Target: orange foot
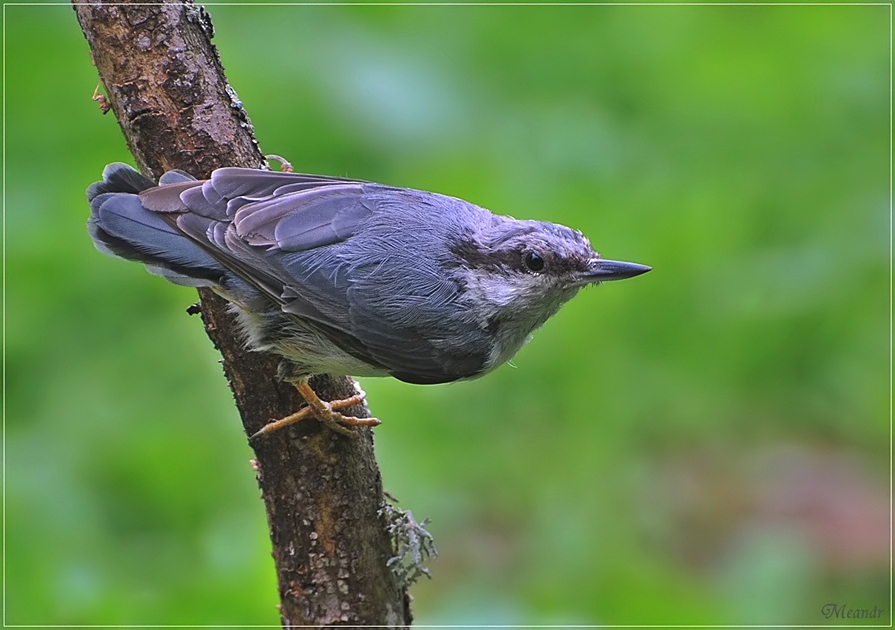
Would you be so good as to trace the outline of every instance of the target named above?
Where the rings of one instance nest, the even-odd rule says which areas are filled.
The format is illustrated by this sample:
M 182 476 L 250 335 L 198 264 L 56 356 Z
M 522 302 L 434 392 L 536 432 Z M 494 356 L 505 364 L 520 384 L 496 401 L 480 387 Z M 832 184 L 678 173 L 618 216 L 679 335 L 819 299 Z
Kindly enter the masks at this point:
M 293 383 L 308 404 L 296 412 L 278 420 L 270 422 L 250 437 L 250 441 L 264 435 L 268 435 L 285 427 L 310 417 L 314 417 L 331 430 L 355 439 L 356 433 L 347 428 L 355 426 L 376 426 L 382 423 L 376 418 L 361 418 L 341 414 L 338 410 L 360 403 L 364 400 L 365 396 L 363 392 L 347 398 L 329 402 L 323 401 L 310 386 L 306 376 Z

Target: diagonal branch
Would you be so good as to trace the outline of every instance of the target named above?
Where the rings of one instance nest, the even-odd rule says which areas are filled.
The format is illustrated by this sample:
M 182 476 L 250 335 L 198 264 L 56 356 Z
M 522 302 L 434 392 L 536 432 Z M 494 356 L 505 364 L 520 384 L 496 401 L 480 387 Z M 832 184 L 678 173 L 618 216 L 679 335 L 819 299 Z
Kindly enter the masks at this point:
M 394 552 L 385 517 L 378 512 L 384 506 L 381 480 L 373 451 L 373 436 L 369 429 L 359 430 L 359 439 L 350 439 L 325 429 L 315 422 L 303 422 L 254 443 L 258 483 L 266 506 L 281 601 L 280 610 L 283 627 L 299 625 L 371 624 L 399 626 L 411 623 L 407 592 L 387 565 Z M 110 104 L 139 168 L 154 177 L 175 167 L 202 178 L 221 166 L 261 167 L 264 163 L 248 117 L 226 80 L 217 52 L 211 43 L 212 27 L 209 15 L 195 4 L 85 3 L 74 0 L 73 6 L 90 47 Z M 276 379 L 277 358 L 247 351 L 226 302 L 204 288 L 200 291 L 202 316 L 208 336 L 223 355 L 223 366 L 248 436 L 271 420 L 293 413 L 302 401 L 293 387 Z M 351 379 L 320 377 L 313 384 L 324 399 L 343 398 L 355 392 Z

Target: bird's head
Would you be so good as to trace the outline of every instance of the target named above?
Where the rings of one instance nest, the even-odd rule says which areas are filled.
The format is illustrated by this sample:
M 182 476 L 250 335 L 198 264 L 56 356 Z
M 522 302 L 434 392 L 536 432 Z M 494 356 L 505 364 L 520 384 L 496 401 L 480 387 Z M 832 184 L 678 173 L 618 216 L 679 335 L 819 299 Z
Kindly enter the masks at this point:
M 584 286 L 634 277 L 649 271 L 650 267 L 638 264 L 604 259 L 592 248 L 587 238 L 579 232 L 561 225 L 535 221 L 523 221 L 492 215 L 493 219 L 457 241 L 452 249 L 462 273 L 470 307 L 477 310 L 477 319 L 496 329 L 507 347 L 499 353 L 512 355 L 530 334 L 554 314 Z

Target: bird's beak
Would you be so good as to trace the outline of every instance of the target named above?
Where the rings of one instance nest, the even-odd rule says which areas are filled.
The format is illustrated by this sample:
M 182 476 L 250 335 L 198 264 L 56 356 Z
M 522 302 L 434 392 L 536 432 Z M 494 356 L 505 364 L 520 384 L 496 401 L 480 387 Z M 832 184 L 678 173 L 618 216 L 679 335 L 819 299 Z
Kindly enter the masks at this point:
M 635 263 L 594 258 L 589 261 L 589 268 L 580 274 L 579 279 L 581 284 L 595 283 L 625 279 L 637 276 L 650 271 L 651 267 Z

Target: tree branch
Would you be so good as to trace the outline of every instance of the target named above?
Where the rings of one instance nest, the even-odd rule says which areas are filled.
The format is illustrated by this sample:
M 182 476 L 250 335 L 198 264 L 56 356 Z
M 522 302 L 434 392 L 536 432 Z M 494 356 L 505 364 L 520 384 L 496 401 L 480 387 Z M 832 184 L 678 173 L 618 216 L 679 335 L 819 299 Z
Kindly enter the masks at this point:
M 407 591 L 387 565 L 394 552 L 384 516 L 381 478 L 373 453 L 373 435 L 369 429 L 358 430 L 358 440 L 341 436 L 313 422 L 303 422 L 264 438 L 255 445 L 257 478 L 266 507 L 279 585 L 281 622 L 286 627 L 301 625 L 371 624 L 399 626 L 411 623 Z M 73 5 L 115 114 L 132 153 L 143 173 L 156 177 L 175 167 L 202 178 L 221 166 L 261 167 L 264 163 L 248 117 L 227 81 L 212 41 L 212 23 L 206 11 L 191 2 L 154 5 L 133 3 L 88 4 L 73 0 Z M 247 351 L 226 302 L 207 289 L 200 290 L 202 315 L 206 331 L 223 356 L 223 366 L 248 436 L 271 420 L 293 413 L 302 401 L 293 386 L 275 379 L 278 358 Z M 312 384 L 322 398 L 333 400 L 355 393 L 350 378 L 318 377 Z M 364 416 L 367 409 L 351 408 L 347 413 Z

